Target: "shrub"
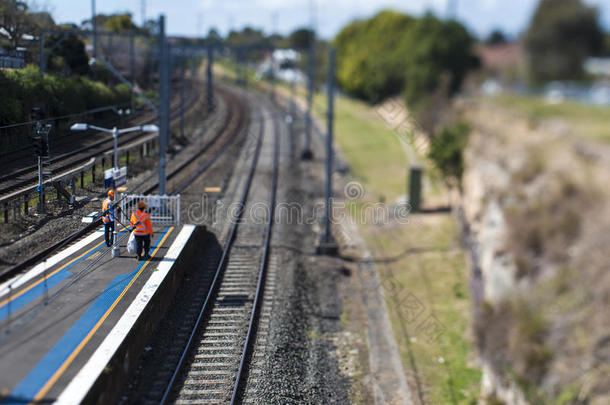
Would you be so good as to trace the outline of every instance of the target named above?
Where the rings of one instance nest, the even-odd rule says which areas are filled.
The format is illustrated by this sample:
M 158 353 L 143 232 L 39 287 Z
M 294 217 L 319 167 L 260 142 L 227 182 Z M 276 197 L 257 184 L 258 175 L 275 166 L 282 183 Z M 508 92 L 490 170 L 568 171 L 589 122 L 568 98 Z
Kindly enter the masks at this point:
M 467 123 L 460 121 L 453 125 L 444 127 L 431 139 L 430 144 L 429 157 L 441 172 L 446 181 L 456 180 L 459 185 L 464 168 L 463 157 L 463 152 L 466 146 L 470 129 Z
M 25 68 L 20 70 L 0 71 L 0 80 L 3 84 L 0 88 L 0 97 L 3 101 L 0 105 L 0 125 L 4 125 L 28 121 L 29 112 L 33 104 L 46 104 L 48 116 L 58 116 L 71 114 L 103 106 L 124 103 L 129 101 L 129 91 L 123 85 L 112 88 L 100 82 L 93 81 L 84 77 L 71 77 L 67 78 L 50 74 L 41 75 L 38 67 L 34 65 L 29 65 Z

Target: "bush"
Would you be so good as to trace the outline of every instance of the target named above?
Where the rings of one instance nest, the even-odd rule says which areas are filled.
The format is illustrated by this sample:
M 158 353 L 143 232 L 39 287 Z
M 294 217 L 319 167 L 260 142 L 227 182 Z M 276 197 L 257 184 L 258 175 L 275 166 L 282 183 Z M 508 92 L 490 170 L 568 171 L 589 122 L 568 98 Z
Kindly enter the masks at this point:
M 111 88 L 100 82 L 93 81 L 84 77 L 72 77 L 66 78 L 56 75 L 46 74 L 42 78 L 39 68 L 34 65 L 28 65 L 25 69 L 18 70 L 0 71 L 0 80 L 3 84 L 0 88 L 0 97 L 3 101 L 0 105 L 0 125 L 4 125 L 28 121 L 31 107 L 35 104 L 43 104 L 47 106 L 47 115 L 52 117 L 76 113 L 103 106 L 124 103 L 129 101 L 129 90 L 122 86 Z
M 356 21 L 348 25 L 335 37 L 334 44 L 337 49 L 337 80 L 342 89 L 355 96 L 370 102 L 378 102 L 390 96 L 404 93 L 409 107 L 422 105 L 428 95 L 438 89 L 444 76 L 449 77 L 446 94 L 451 96 L 459 89 L 467 70 L 477 66 L 477 61 L 472 52 L 473 39 L 464 26 L 455 21 L 442 21 L 430 14 L 418 19 L 393 11 L 383 11 L 369 19 Z
M 428 156 L 442 173 L 444 178 L 448 181 L 455 180 L 459 185 L 464 169 L 463 156 L 463 152 L 466 146 L 470 129 L 467 123 L 460 121 L 451 126 L 444 126 L 430 141 L 430 148 Z
M 415 21 L 410 30 L 408 39 L 403 42 L 403 54 L 408 55 L 407 59 L 405 74 L 406 87 L 404 92 L 407 105 L 414 109 L 419 110 L 427 107 L 426 102 L 430 94 L 438 90 L 442 85 L 442 89 L 449 97 L 458 91 L 467 72 L 478 66 L 478 59 L 472 54 L 473 39 L 464 26 L 455 21 L 441 21 L 429 13 L 425 16 Z M 443 84 L 443 77 L 448 77 L 447 83 Z
M 94 81 L 82 76 L 75 76 L 67 78 L 50 74 L 41 75 L 38 66 L 28 65 L 25 69 L 0 71 L 0 100 L 0 126 L 21 123 L 30 121 L 30 112 L 33 105 L 38 104 L 46 105 L 46 117 L 55 117 L 69 115 L 100 107 L 127 103 L 130 99 L 130 93 L 126 86 L 119 86 L 111 88 L 100 82 Z M 7 152 L 23 146 L 29 144 L 28 136 L 30 128 L 27 124 L 14 127 L 0 131 L 0 151 Z M 63 129 L 70 123 L 68 119 L 53 121 L 54 130 Z

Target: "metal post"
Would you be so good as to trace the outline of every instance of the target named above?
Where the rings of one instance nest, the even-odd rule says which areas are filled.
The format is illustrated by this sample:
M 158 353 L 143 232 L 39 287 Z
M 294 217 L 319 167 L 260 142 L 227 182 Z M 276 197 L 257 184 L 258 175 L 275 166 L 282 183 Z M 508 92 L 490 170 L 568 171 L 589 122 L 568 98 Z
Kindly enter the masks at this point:
M 132 85 L 132 88 L 135 88 L 136 84 L 135 71 L 135 37 L 132 31 L 130 34 L 130 77 Z M 134 106 L 133 99 L 133 92 L 130 92 L 131 108 L 133 113 Z
M 113 165 L 115 170 L 118 170 L 118 129 L 117 127 L 113 127 L 112 132 L 113 130 Z
M 296 107 L 295 103 L 296 83 L 296 73 L 291 80 L 290 89 L 291 93 L 290 106 L 290 115 L 292 119 L 291 132 L 293 126 L 296 119 Z
M 44 48 L 45 46 L 45 31 L 41 29 L 40 36 L 40 62 L 39 62 L 41 77 L 44 73 L 46 69 L 46 60 Z
M 119 257 L 120 253 L 120 250 L 118 242 L 118 225 L 116 215 L 116 207 L 112 206 L 114 214 L 113 216 L 114 226 L 114 236 L 112 252 L 112 257 Z M 117 127 L 112 127 L 113 135 L 114 147 L 113 145 L 114 153 L 114 158 L 113 156 L 114 164 L 114 170 L 119 170 L 118 163 L 118 138 L 119 132 Z M 116 195 L 116 190 L 114 178 L 114 172 L 113 174 L 112 187 L 115 197 Z
M 120 249 L 118 239 L 119 235 L 118 226 L 117 216 L 117 212 L 115 204 L 116 200 L 116 189 L 113 178 L 113 189 L 115 196 L 112 202 L 113 217 L 114 227 L 114 233 L 112 253 L 112 257 L 120 257 Z
M 159 101 L 160 99 L 159 114 L 160 127 L 159 136 L 159 192 L 162 196 L 166 194 L 166 154 L 169 131 L 169 95 L 168 48 L 165 39 L 165 16 L 161 15 L 159 21 L 159 25 L 160 73 L 160 80 Z
M 29 193 L 25 193 L 27 194 L 24 194 L 24 209 L 23 211 L 24 215 L 27 215 L 28 213 Z
M 93 58 L 97 58 L 97 34 L 96 11 L 95 0 L 92 0 L 92 17 L 93 37 Z
M 334 113 L 334 75 L 335 51 L 332 47 L 329 52 L 329 66 L 327 88 L 328 103 L 327 120 L 327 128 L 326 151 L 327 155 L 326 164 L 326 188 L 325 211 L 325 230 L 320 245 L 321 251 L 328 254 L 336 252 L 337 247 L 331 232 L 332 175 L 333 169 L 333 135 Z
M 180 136 L 183 137 L 184 135 L 184 117 L 185 95 L 185 76 L 186 64 L 186 60 L 184 57 L 182 60 L 181 76 L 181 80 L 180 109 L 181 109 L 180 116 Z
M 43 170 L 42 157 L 38 155 L 38 183 L 37 190 L 39 194 L 39 195 L 38 213 L 42 213 L 41 214 L 45 212 L 45 207 L 43 184 Z
M 307 95 L 307 106 L 305 120 L 305 146 L 302 158 L 308 160 L 310 160 L 313 156 L 311 149 L 311 143 L 312 121 L 311 116 L 312 110 L 315 74 L 315 35 L 312 29 L 309 49 L 308 60 L 308 72 Z
M 235 52 L 235 85 L 239 87 L 241 80 L 241 51 L 238 47 Z
M 107 57 L 108 61 L 110 64 L 114 64 L 113 55 L 113 36 L 111 33 L 107 33 L 107 47 L 108 53 Z
M 274 50 L 272 50 L 271 53 L 271 66 L 270 79 L 270 83 L 271 87 L 270 94 L 271 101 L 275 101 L 275 75 L 274 54 Z
M 208 45 L 207 50 L 207 57 L 208 61 L 206 73 L 207 73 L 207 95 L 208 113 L 212 112 L 214 108 L 213 91 L 213 76 L 212 72 L 213 58 L 213 47 L 210 45 Z

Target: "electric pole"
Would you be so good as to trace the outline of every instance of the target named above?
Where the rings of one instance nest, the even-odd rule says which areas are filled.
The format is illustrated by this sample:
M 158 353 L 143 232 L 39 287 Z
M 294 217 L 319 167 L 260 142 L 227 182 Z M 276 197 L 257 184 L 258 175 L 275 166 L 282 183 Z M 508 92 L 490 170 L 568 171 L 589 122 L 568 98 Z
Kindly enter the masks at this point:
M 159 48 L 160 52 L 159 75 L 160 79 L 159 96 L 159 121 L 160 125 L 159 138 L 159 195 L 166 195 L 166 155 L 169 136 L 169 48 L 165 36 L 165 16 L 161 15 L 159 19 Z
M 326 186 L 325 195 L 325 220 L 324 232 L 321 238 L 317 253 L 324 254 L 336 254 L 338 247 L 336 242 L 331 232 L 332 210 L 332 184 L 333 162 L 333 143 L 334 121 L 334 88 L 335 50 L 332 46 L 329 51 L 329 60 L 327 84 L 327 96 L 328 100 L 327 113 L 327 127 L 326 150 Z
M 312 117 L 311 119 L 313 96 L 315 85 L 315 43 L 316 39 L 315 28 L 315 7 L 314 0 L 310 0 L 310 15 L 311 21 L 310 36 L 310 40 L 308 54 L 308 64 L 307 99 L 307 107 L 305 117 L 305 147 L 302 155 L 302 159 L 306 160 L 310 160 L 314 157 L 311 148 Z
M 97 56 L 97 32 L 96 11 L 96 5 L 95 0 L 92 0 L 92 18 L 93 38 L 93 58 L 95 59 Z

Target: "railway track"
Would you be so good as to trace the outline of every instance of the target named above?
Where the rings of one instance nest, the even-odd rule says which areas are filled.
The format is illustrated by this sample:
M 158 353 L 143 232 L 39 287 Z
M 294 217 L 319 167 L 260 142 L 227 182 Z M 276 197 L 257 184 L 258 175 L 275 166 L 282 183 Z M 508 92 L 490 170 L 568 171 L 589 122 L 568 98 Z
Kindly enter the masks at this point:
M 113 146 L 113 141 L 111 137 L 104 136 L 104 138 L 91 144 L 79 148 L 59 155 L 50 160 L 51 165 L 50 169 L 55 173 L 61 174 L 88 162 L 91 158 L 105 154 L 112 150 Z M 9 173 L 0 177 L 0 196 L 4 196 L 4 199 L 10 198 L 11 194 L 17 194 L 35 188 L 37 181 L 37 166 L 30 166 Z M 132 144 L 140 140 L 152 139 L 153 136 L 143 133 L 125 134 L 119 141 L 119 148 Z M 198 97 L 198 91 L 190 89 L 188 99 L 185 103 L 184 112 L 188 111 L 195 105 Z M 176 119 L 182 111 L 178 102 L 172 109 L 171 115 L 171 119 Z M 155 116 L 144 120 L 140 120 L 133 124 L 142 125 L 154 122 Z
M 272 299 L 265 293 L 265 287 L 274 287 L 277 264 L 274 258 L 269 255 L 279 170 L 279 134 L 275 119 L 273 123 L 273 136 L 266 140 L 264 130 L 265 118 L 261 118 L 253 156 L 238 204 L 238 211 L 232 219 L 226 242 L 217 265 L 201 269 L 208 275 L 199 278 L 199 290 L 205 298 L 202 302 L 192 302 L 183 315 L 183 324 L 178 327 L 176 344 L 168 350 L 166 361 L 156 371 L 155 383 L 149 390 L 145 403 L 168 402 L 181 404 L 200 403 L 240 403 L 251 390 L 250 385 L 245 390 L 246 380 L 256 381 L 258 369 L 251 368 L 259 354 L 253 352 L 253 348 L 264 344 L 269 325 Z M 255 206 L 265 203 L 269 209 L 263 222 L 251 215 Z M 271 161 L 260 161 L 261 156 L 272 156 Z M 268 188 L 259 186 L 269 184 Z
M 244 105 L 236 96 L 221 89 L 218 94 L 225 98 L 228 110 L 220 127 L 215 136 L 204 144 L 199 150 L 181 164 L 169 170 L 167 180 L 174 179 L 174 186 L 170 188 L 171 192 L 183 189 L 197 177 L 190 174 L 184 174 L 189 167 L 196 166 L 195 173 L 199 176 L 213 164 L 227 149 L 230 144 L 235 141 L 236 136 L 243 131 L 247 119 L 247 113 Z M 5 281 L 29 268 L 57 251 L 74 243 L 97 229 L 101 224 L 100 218 L 87 226 L 6 270 L 0 272 L 0 282 Z M 158 181 L 149 179 L 133 188 L 133 190 L 144 194 L 151 193 L 158 187 Z M 228 139 L 220 145 L 222 138 Z

